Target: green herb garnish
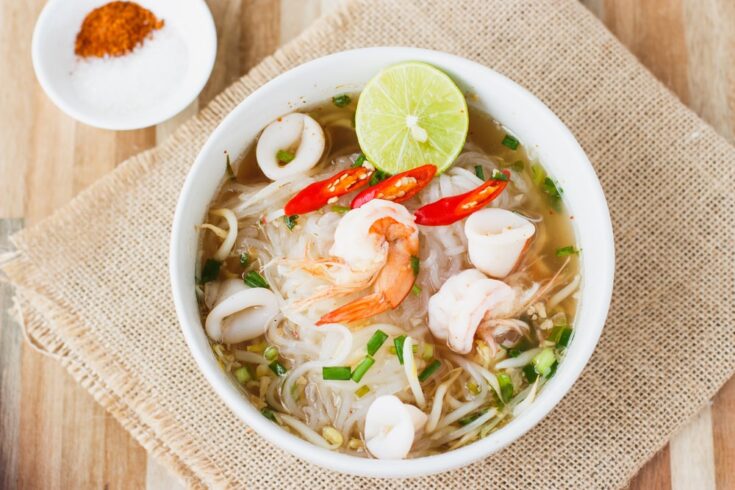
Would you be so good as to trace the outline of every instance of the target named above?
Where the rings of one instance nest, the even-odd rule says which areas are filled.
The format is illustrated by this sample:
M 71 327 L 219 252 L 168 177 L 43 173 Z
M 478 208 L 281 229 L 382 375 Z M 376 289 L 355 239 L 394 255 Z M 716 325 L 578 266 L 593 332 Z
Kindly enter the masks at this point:
M 526 378 L 529 383 L 532 383 L 537 379 L 538 375 L 535 370 L 533 364 L 529 364 L 525 366 L 524 366 L 522 370 Z
M 439 360 L 436 359 L 427 366 L 419 373 L 418 378 L 420 382 L 424 382 L 426 380 L 431 376 L 440 368 L 441 364 Z
M 351 168 L 355 168 L 360 167 L 363 165 L 366 160 L 366 158 L 364 154 L 360 153 L 353 164 L 352 163 Z
M 289 230 L 293 230 L 297 223 L 299 215 L 288 215 L 283 217 L 284 221 L 286 225 Z
M 486 413 L 487 413 L 487 409 L 483 409 L 476 412 L 470 414 L 458 420 L 459 425 L 464 426 L 468 425 Z
M 376 332 L 372 335 L 367 344 L 367 352 L 371 357 L 376 353 L 383 344 L 388 337 L 386 333 L 381 330 L 376 330 Z
M 509 180 L 507 176 L 502 172 L 501 172 L 496 169 L 493 170 L 492 178 L 493 180 L 502 181 L 507 181 Z
M 275 360 L 268 365 L 269 367 L 277 376 L 282 377 L 286 375 L 287 371 L 285 367 L 279 362 L 279 361 Z
M 498 373 L 496 376 L 499 383 L 501 395 L 504 402 L 507 402 L 512 398 L 514 391 L 513 383 L 509 375 L 505 373 Z
M 507 133 L 502 141 L 502 145 L 513 150 L 517 149 L 519 145 L 519 141 L 514 137 L 508 134 Z
M 542 187 L 544 192 L 547 194 L 552 205 L 558 210 L 561 200 L 561 196 L 564 191 L 549 177 L 545 177 Z
M 478 178 L 484 181 L 485 179 L 484 170 L 482 166 L 480 165 L 476 165 L 474 168 L 475 174 Z
M 262 275 L 256 271 L 251 271 L 246 274 L 243 279 L 245 284 L 251 287 L 256 288 L 269 288 L 268 283 Z
M 355 382 L 360 382 L 363 377 L 367 371 L 375 362 L 374 358 L 368 355 L 357 365 L 351 375 L 351 379 Z
M 240 264 L 243 268 L 247 267 L 250 262 L 250 258 L 249 254 L 244 252 L 240 254 L 240 259 L 239 257 Z
M 560 248 L 559 247 L 556 251 L 556 256 L 559 257 L 563 257 L 571 255 L 575 255 L 579 254 L 579 250 L 575 248 L 576 247 L 569 245 L 571 246 L 567 246 Z
M 538 164 L 532 164 L 531 169 L 531 174 L 532 180 L 535 185 L 541 185 L 545 178 L 546 178 L 546 174 L 543 168 Z
M 273 346 L 269 346 L 264 350 L 263 354 L 264 358 L 269 361 L 273 361 L 277 359 L 279 355 L 279 352 L 277 347 Z
M 540 375 L 544 376 L 548 376 L 551 370 L 551 367 L 556 360 L 553 350 L 549 348 L 546 348 L 534 356 L 532 363 L 534 367 L 535 372 Z
M 240 384 L 244 384 L 251 380 L 251 375 L 246 366 L 242 366 L 234 371 L 234 375 L 237 380 Z
M 420 261 L 419 257 L 415 256 L 411 256 L 410 260 L 411 266 L 413 272 L 415 277 L 418 276 L 420 269 Z
M 285 150 L 278 150 L 277 154 L 276 155 L 278 161 L 284 164 L 286 164 L 290 162 L 295 158 L 295 154 L 289 151 Z
M 218 278 L 221 266 L 221 262 L 214 259 L 208 259 L 205 263 L 202 269 L 200 281 L 201 285 L 214 280 Z
M 351 208 L 347 206 L 340 205 L 336 205 L 336 204 L 331 206 L 331 210 L 334 212 L 341 213 L 345 213 L 351 210 Z
M 568 345 L 571 338 L 572 333 L 572 329 L 567 326 L 555 326 L 552 330 L 549 339 L 555 342 L 557 348 L 566 348 Z
M 267 407 L 262 408 L 261 410 L 261 414 L 265 417 L 273 422 L 278 423 L 277 419 L 272 409 L 271 408 L 266 406 Z
M 350 368 L 345 366 L 334 366 L 332 367 L 323 367 L 322 370 L 323 380 L 349 380 L 352 374 Z
M 518 357 L 521 353 L 521 351 L 519 349 L 515 348 L 509 348 L 511 349 L 507 349 L 507 353 L 508 357 L 513 358 L 514 358 Z
M 357 398 L 361 398 L 365 395 L 370 391 L 370 387 L 367 385 L 363 385 L 355 391 L 355 396 L 356 394 Z
M 344 94 L 332 97 L 332 100 L 335 106 L 342 108 L 350 104 L 351 100 L 351 96 Z
M 417 296 L 418 296 L 421 294 L 422 290 L 422 288 L 416 284 L 414 283 L 411 289 L 411 293 Z
M 402 335 L 394 339 L 394 343 L 395 353 L 398 358 L 399 362 L 401 365 L 404 363 L 403 354 L 403 347 L 406 339 L 406 335 Z
M 369 181 L 369 185 L 372 186 L 376 185 L 386 179 L 390 176 L 389 174 L 380 170 L 376 169 L 371 176 Z

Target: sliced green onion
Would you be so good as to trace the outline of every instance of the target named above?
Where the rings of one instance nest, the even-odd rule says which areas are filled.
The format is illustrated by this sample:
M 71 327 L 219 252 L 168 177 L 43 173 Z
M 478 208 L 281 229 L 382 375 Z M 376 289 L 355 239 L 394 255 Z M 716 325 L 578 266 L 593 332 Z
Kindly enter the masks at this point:
M 533 383 L 537 378 L 538 376 L 532 363 L 527 365 L 523 367 L 523 372 L 526 378 L 529 383 Z
M 221 264 L 222 263 L 218 261 L 213 259 L 208 259 L 205 263 L 202 269 L 200 283 L 203 284 L 210 282 L 217 279 L 219 275 Z
M 296 215 L 292 215 L 288 216 L 284 216 L 283 218 L 286 225 L 289 230 L 293 230 L 297 223 L 298 217 L 300 216 Z
M 363 377 L 367 371 L 375 362 L 374 358 L 368 355 L 357 365 L 351 375 L 351 379 L 355 382 L 360 382 Z
M 247 267 L 250 261 L 250 257 L 248 253 L 241 253 L 240 258 L 240 263 L 242 267 Z
M 415 284 L 413 284 L 411 291 L 414 295 L 418 296 L 421 294 L 422 290 L 422 288 Z
M 551 367 L 556 360 L 553 350 L 548 347 L 540 352 L 532 359 L 532 363 L 537 374 L 544 376 L 548 376 L 551 370 Z
M 286 375 L 287 371 L 285 367 L 279 362 L 279 361 L 275 360 L 269 364 L 269 367 L 277 376 L 282 377 Z
M 334 105 L 341 108 L 347 106 L 351 101 L 351 97 L 348 95 L 344 94 L 332 97 L 332 102 L 333 100 Z
M 388 337 L 386 333 L 381 330 L 376 330 L 376 331 L 369 340 L 367 344 L 367 352 L 371 357 L 376 353 L 383 344 Z
M 569 246 L 561 247 L 556 250 L 556 256 L 559 257 L 563 257 L 571 255 L 575 255 L 579 254 L 580 251 L 573 246 Z
M 290 162 L 295 158 L 295 154 L 286 150 L 278 150 L 278 151 L 276 155 L 278 161 L 282 163 L 286 164 Z
M 386 179 L 390 176 L 388 173 L 376 169 L 371 176 L 369 181 L 369 185 L 372 186 L 376 185 Z
M 557 209 L 559 208 L 563 191 L 551 178 L 547 176 L 543 182 L 543 191 L 547 194 L 552 205 Z
M 518 357 L 521 353 L 521 351 L 519 349 L 515 348 L 510 348 L 512 349 L 508 349 L 507 352 L 508 357 L 513 358 Z
M 234 375 L 240 384 L 244 384 L 251 380 L 252 378 L 250 373 L 246 366 L 242 366 L 234 371 Z
M 247 273 L 244 277 L 244 283 L 251 287 L 256 288 L 269 288 L 268 283 L 262 275 L 256 271 L 252 271 Z
M 264 350 L 263 354 L 264 358 L 269 361 L 273 361 L 277 359 L 279 355 L 279 352 L 276 346 L 269 346 Z
M 532 180 L 535 185 L 541 185 L 546 177 L 546 174 L 543 168 L 538 164 L 532 164 L 531 169 L 531 174 Z
M 336 204 L 331 206 L 331 210 L 334 212 L 341 213 L 345 213 L 351 210 L 351 208 L 347 206 L 339 205 Z
M 510 168 L 515 171 L 517 172 L 521 172 L 524 170 L 525 166 L 523 161 L 519 160 L 511 164 Z
M 351 168 L 355 168 L 360 167 L 363 165 L 366 160 L 366 158 L 364 154 L 360 153 L 353 164 L 352 163 Z
M 515 150 L 517 149 L 519 145 L 519 141 L 514 137 L 512 135 L 506 134 L 503 140 L 502 141 L 502 145 L 503 145 L 510 149 Z
M 420 382 L 424 382 L 426 380 L 431 376 L 440 368 L 441 364 L 440 360 L 435 359 L 434 361 L 427 366 L 419 373 L 418 378 Z
M 267 344 L 264 342 L 259 342 L 259 343 L 247 345 L 245 349 L 249 352 L 262 353 L 267 348 Z
M 491 178 L 494 180 L 503 181 L 507 181 L 509 180 L 507 176 L 503 173 L 499 171 L 496 169 L 494 169 Z
M 415 256 L 411 256 L 410 261 L 412 270 L 414 274 L 414 276 L 418 276 L 420 269 L 420 261 L 419 257 Z
M 496 377 L 498 381 L 503 401 L 508 402 L 512 398 L 514 391 L 513 383 L 509 375 L 505 373 L 497 373 Z
M 546 376 L 546 378 L 551 378 L 555 373 L 559 364 L 558 361 L 555 361 L 552 365 L 550 369 L 550 371 Z
M 399 362 L 401 365 L 404 363 L 403 354 L 403 347 L 406 339 L 406 335 L 402 335 L 394 339 L 394 343 L 395 353 L 398 358 Z
M 323 380 L 350 380 L 352 373 L 350 367 L 344 366 L 333 366 L 331 367 L 323 367 L 322 370 Z
M 273 422 L 278 423 L 277 419 L 274 412 L 273 411 L 270 407 L 267 406 L 261 409 L 261 414 Z
M 555 343 L 558 348 L 565 348 L 568 346 L 572 333 L 572 329 L 565 325 L 563 326 L 555 326 L 552 330 L 550 338 Z
M 226 162 L 226 168 L 228 176 L 231 180 L 235 180 L 236 179 L 236 175 L 232 167 L 229 153 L 225 150 Z
M 370 387 L 367 385 L 363 385 L 355 391 L 355 396 L 356 394 L 357 398 L 361 398 L 367 394 L 370 390 Z
M 484 181 L 485 179 L 484 170 L 482 166 L 480 165 L 476 165 L 474 168 L 475 175 L 480 179 Z

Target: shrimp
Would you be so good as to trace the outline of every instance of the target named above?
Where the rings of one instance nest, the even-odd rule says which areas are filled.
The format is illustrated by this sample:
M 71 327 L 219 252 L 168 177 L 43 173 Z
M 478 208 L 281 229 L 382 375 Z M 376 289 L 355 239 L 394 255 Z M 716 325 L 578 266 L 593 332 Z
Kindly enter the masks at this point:
M 482 323 L 486 320 L 505 317 L 515 308 L 519 298 L 519 292 L 502 281 L 488 278 L 477 269 L 468 269 L 450 277 L 430 299 L 428 305 L 429 327 L 433 335 L 440 340 L 445 340 L 450 349 L 461 354 L 466 354 L 471 351 L 475 335 Z
M 362 278 L 367 273 L 373 274 L 373 293 L 346 304 L 321 317 L 316 324 L 352 322 L 370 317 L 398 306 L 409 293 L 415 281 L 415 276 L 411 263 L 412 257 L 418 256 L 419 246 L 418 230 L 412 216 L 404 206 L 390 201 L 375 199 L 358 208 L 347 213 L 337 226 L 334 243 L 329 253 L 344 262 L 357 277 Z

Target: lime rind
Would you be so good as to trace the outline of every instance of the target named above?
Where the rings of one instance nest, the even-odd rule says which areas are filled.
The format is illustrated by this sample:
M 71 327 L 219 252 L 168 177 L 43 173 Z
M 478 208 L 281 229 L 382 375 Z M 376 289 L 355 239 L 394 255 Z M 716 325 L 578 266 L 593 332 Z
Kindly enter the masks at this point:
M 407 62 L 385 68 L 368 82 L 360 95 L 355 118 L 357 135 L 360 146 L 367 159 L 381 170 L 393 174 L 411 169 L 427 163 L 435 164 L 440 172 L 446 170 L 454 161 L 464 146 L 469 125 L 467 104 L 462 92 L 447 74 L 429 64 L 418 62 Z M 418 136 L 425 136 L 425 141 L 418 141 L 407 122 L 407 116 L 412 116 L 416 124 L 424 131 Z

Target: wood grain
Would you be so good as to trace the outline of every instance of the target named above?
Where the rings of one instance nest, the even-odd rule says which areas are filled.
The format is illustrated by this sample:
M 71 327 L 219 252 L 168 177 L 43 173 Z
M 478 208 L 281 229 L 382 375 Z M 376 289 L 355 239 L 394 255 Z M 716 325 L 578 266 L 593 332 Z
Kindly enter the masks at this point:
M 319 16 L 337 7 L 341 0 L 207 0 L 218 28 L 218 51 L 213 74 L 198 99 L 181 114 L 155 128 L 129 132 L 110 132 L 77 124 L 54 107 L 36 83 L 29 58 L 32 28 L 44 0 L 0 0 L 0 115 L 0 251 L 4 251 L 7 234 L 43 218 L 111 170 L 124 158 L 164 140 L 179 124 L 286 41 L 291 40 Z M 3 488 L 181 488 L 181 483 L 160 466 L 54 362 L 21 345 L 20 330 L 7 315 L 11 292 L 0 285 L 0 435 L 0 483 Z M 582 0 L 661 81 L 731 141 L 735 141 L 735 8 L 733 0 Z M 735 380 L 731 380 L 716 397 L 710 409 L 690 424 L 653 458 L 630 484 L 631 489 L 735 488 Z M 679 471 L 696 460 L 698 474 Z

